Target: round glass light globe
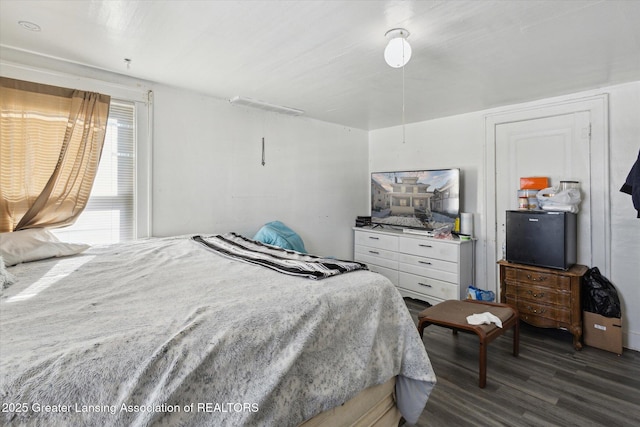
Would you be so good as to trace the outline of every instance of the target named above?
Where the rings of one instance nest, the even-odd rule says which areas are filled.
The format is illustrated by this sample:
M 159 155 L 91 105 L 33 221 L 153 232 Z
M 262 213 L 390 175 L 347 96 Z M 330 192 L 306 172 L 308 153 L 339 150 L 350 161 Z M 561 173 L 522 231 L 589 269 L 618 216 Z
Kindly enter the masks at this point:
M 389 41 L 389 42 L 384 52 L 384 57 L 387 64 L 394 68 L 400 68 L 407 64 L 411 57 L 412 50 L 408 42 L 403 37 L 398 37 Z

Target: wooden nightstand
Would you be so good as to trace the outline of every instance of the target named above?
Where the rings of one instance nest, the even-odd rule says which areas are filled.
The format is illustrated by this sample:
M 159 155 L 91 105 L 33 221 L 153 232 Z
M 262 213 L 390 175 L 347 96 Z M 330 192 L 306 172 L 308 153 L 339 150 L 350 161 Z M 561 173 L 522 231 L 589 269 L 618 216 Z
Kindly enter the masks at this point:
M 579 351 L 582 347 L 582 318 L 580 290 L 584 274 L 588 271 L 588 267 L 576 264 L 566 271 L 554 269 L 512 263 L 502 260 L 498 262 L 500 266 L 500 288 L 501 302 L 511 305 L 519 311 L 520 319 L 534 326 L 548 328 L 566 328 L 574 336 L 573 341 L 574 348 Z

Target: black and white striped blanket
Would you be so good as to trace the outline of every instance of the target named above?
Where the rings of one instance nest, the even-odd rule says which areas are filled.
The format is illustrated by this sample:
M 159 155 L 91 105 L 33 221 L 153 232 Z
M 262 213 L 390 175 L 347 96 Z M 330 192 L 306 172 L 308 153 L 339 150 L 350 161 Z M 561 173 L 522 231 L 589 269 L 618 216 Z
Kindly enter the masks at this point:
M 261 266 L 286 274 L 318 280 L 348 272 L 368 269 L 366 265 L 358 262 L 341 260 L 316 256 L 283 249 L 278 247 L 264 244 L 231 232 L 223 235 L 209 236 L 205 237 L 198 235 L 191 237 L 194 241 L 199 243 L 223 256 L 236 260 Z

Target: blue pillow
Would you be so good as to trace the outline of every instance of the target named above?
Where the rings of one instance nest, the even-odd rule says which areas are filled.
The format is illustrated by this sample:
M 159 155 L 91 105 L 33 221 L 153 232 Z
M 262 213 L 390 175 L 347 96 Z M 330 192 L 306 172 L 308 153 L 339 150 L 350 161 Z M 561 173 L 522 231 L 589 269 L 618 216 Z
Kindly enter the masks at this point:
M 253 238 L 253 240 L 287 249 L 294 250 L 302 253 L 306 253 L 303 241 L 298 234 L 279 221 L 274 221 L 266 224 L 259 230 Z

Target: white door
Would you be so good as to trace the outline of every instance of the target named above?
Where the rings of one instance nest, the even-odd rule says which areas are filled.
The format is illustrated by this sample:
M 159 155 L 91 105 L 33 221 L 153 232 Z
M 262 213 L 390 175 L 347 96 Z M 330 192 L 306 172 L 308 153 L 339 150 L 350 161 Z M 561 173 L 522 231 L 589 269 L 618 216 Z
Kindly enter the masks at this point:
M 591 265 L 591 219 L 590 204 L 591 200 L 590 167 L 590 115 L 588 111 L 570 113 L 500 124 L 496 126 L 496 244 L 496 259 L 503 259 L 503 244 L 505 240 L 505 211 L 519 208 L 517 192 L 520 187 L 520 177 L 537 176 L 550 177 L 550 186 L 558 186 L 562 180 L 579 181 L 582 199 L 578 216 L 577 263 Z
M 480 274 L 485 276 L 485 288 L 499 292 L 499 271 L 496 261 L 502 259 L 502 243 L 504 239 L 504 211 L 517 206 L 517 192 L 520 176 L 533 175 L 549 176 L 554 184 L 561 180 L 572 178 L 580 181 L 583 198 L 578 216 L 579 226 L 579 241 L 578 262 L 588 266 L 598 266 L 605 276 L 609 274 L 610 258 L 610 236 L 608 112 L 608 95 L 600 94 L 592 97 L 569 99 L 547 104 L 533 103 L 506 111 L 488 115 L 485 122 L 486 142 L 485 152 L 486 168 L 485 218 L 482 230 L 484 241 L 480 241 L 482 250 L 476 252 Z

